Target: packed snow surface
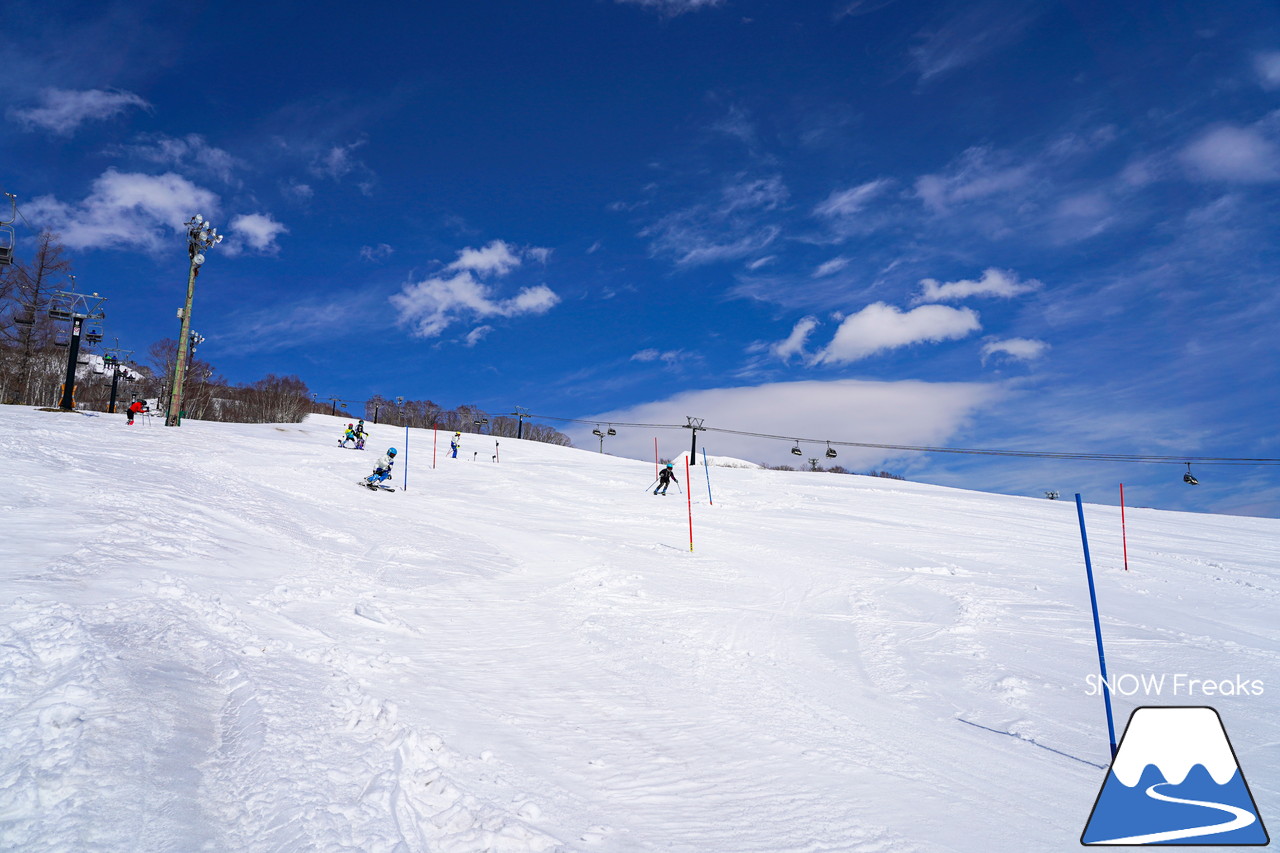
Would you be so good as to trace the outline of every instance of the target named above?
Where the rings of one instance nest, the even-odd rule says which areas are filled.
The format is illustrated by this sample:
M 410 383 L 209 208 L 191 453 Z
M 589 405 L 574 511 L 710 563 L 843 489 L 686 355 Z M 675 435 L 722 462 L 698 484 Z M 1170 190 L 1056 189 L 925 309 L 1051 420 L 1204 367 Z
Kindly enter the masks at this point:
M 125 417 L 0 408 L 0 810 L 2 851 L 687 851 L 693 853 L 839 851 L 1058 851 L 1075 849 L 1111 757 L 1075 502 L 1002 496 L 859 476 L 714 467 L 677 473 L 686 493 L 651 494 L 655 465 L 582 450 L 466 434 L 457 460 L 427 431 L 375 426 L 366 452 L 338 447 L 342 420 L 323 416 L 285 425 L 125 423 Z M 1207 705 L 1217 708 L 1264 820 L 1280 821 L 1280 520 L 1127 509 L 1127 573 L 1118 507 L 1084 504 L 1119 733 L 1139 705 Z M 392 494 L 356 485 L 389 444 L 400 448 Z

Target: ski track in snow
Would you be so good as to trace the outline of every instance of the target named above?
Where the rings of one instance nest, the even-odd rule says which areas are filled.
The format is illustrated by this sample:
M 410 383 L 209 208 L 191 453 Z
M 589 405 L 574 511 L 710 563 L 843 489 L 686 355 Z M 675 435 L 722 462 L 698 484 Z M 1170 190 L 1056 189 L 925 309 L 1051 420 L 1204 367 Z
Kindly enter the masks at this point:
M 694 490 L 694 552 L 689 551 L 685 500 L 663 501 L 640 489 L 653 470 L 643 463 L 503 438 L 503 463 L 443 458 L 430 470 L 430 432 L 416 432 L 393 482 L 409 467 L 409 491 L 376 495 L 356 486 L 386 442 L 403 446 L 404 431 L 378 427 L 365 454 L 331 447 L 338 419 L 316 416 L 300 426 L 185 424 L 179 431 L 3 407 L 0 460 L 18 481 L 40 478 L 48 487 L 4 498 L 5 567 L 0 577 L 0 849 L 320 851 L 869 851 L 1061 850 L 1073 846 L 1097 791 L 1106 746 L 1100 699 L 1084 695 L 1096 658 L 1073 505 L 860 478 L 712 468 L 714 507 Z M 1278 523 L 1130 509 L 1130 574 L 1121 573 L 1111 507 L 1088 507 L 1111 669 L 1276 679 L 1280 634 L 1274 626 Z M 1280 741 L 1269 698 L 1218 700 L 1233 718 L 1233 741 L 1261 746 Z M 1258 748 L 1249 756 L 1251 780 L 1277 769 L 1276 756 Z M 1118 720 L 1144 699 L 1116 697 Z M 1276 792 L 1254 789 L 1264 813 Z

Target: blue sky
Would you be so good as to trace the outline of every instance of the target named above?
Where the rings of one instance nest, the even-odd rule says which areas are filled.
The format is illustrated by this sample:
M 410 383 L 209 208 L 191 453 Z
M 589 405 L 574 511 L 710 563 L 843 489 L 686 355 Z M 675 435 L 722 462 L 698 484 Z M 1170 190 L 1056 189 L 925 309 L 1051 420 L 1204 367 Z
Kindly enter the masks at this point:
M 181 10 L 169 3 L 10 2 L 0 40 L 5 82 L 0 137 L 0 189 L 15 193 L 27 222 L 61 232 L 82 287 L 108 296 L 107 336 L 139 351 L 175 333 L 187 275 L 183 221 L 201 212 L 228 235 L 203 267 L 192 316 L 207 358 L 233 383 L 295 372 L 322 396 L 359 400 L 375 393 L 610 423 L 686 423 L 803 438 L 804 458 L 821 457 L 826 441 L 1182 456 L 1280 458 L 1277 211 L 1280 182 L 1280 13 L 1273 2 L 1196 2 L 608 0 L 330 4 L 287 8 L 233 2 Z M 846 448 L 837 461 L 853 469 L 886 468 L 923 481 L 1039 496 L 1049 489 L 1114 504 L 1122 480 L 1129 502 L 1166 508 L 1280 515 L 1280 466 L 1193 466 L 1202 486 L 1184 486 L 1181 466 L 913 454 Z M 605 450 L 644 458 L 688 446 L 688 431 L 620 428 Z M 708 452 L 794 464 L 789 443 L 704 432 Z M 597 446 L 587 427 L 565 427 L 583 447 Z

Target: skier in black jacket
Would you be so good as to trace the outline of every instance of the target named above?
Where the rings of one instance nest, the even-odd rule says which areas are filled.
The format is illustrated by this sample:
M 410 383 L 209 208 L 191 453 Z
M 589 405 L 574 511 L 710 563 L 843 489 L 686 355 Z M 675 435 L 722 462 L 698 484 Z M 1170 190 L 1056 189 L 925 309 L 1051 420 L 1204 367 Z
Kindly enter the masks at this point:
M 667 463 L 665 467 L 659 471 L 657 486 L 654 491 L 655 495 L 661 494 L 665 495 L 671 481 L 679 482 L 675 475 L 672 463 Z

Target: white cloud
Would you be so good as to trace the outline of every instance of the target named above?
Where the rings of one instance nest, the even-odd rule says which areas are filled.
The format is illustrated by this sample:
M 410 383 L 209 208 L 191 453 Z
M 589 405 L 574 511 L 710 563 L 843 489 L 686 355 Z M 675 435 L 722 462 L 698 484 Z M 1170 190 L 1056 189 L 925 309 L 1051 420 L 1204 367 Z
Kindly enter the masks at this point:
M 209 218 L 216 217 L 219 205 L 216 194 L 172 173 L 155 176 L 133 173 L 123 173 L 109 169 L 95 180 L 90 195 L 80 202 L 67 204 L 49 196 L 37 198 L 24 207 L 25 216 L 40 228 L 46 228 L 60 233 L 63 244 L 70 249 L 128 247 L 154 251 L 175 246 L 185 249 L 185 239 L 177 240 L 174 235 L 185 235 L 184 223 L 198 212 Z
M 989 358 L 996 356 L 1002 356 L 1010 359 L 1024 361 L 1031 361 L 1042 357 L 1050 347 L 1046 342 L 1038 340 L 1022 338 L 1010 338 L 1003 340 L 992 340 L 985 343 L 981 349 L 982 364 L 986 364 Z
M 816 317 L 806 316 L 796 323 L 788 337 L 784 340 L 770 346 L 770 352 L 776 357 L 785 362 L 795 355 L 805 355 L 805 346 L 811 333 L 820 324 Z
M 706 8 L 711 8 L 721 5 L 725 0 L 615 0 L 621 4 L 638 6 L 656 11 L 668 17 L 672 17 Z
M 845 218 L 857 215 L 863 211 L 870 202 L 888 190 L 895 183 L 890 179 L 877 179 L 845 190 L 834 191 L 821 203 L 815 207 L 814 213 L 824 218 Z
M 521 264 L 521 260 L 516 253 L 513 246 L 501 240 L 495 240 L 481 249 L 466 248 L 459 252 L 456 260 L 445 267 L 447 271 L 468 270 L 484 275 L 493 274 L 502 277 Z
M 30 130 L 42 128 L 60 136 L 71 136 L 79 126 L 87 121 L 108 119 L 132 107 L 149 108 L 149 103 L 136 94 L 127 91 L 89 90 L 66 90 L 49 88 L 41 93 L 42 105 L 26 109 L 12 109 L 9 116 Z
M 229 233 L 234 239 L 228 247 L 229 253 L 234 255 L 242 251 L 240 244 L 245 244 L 254 251 L 265 254 L 274 254 L 280 250 L 276 240 L 282 233 L 289 233 L 287 227 L 271 218 L 269 214 L 242 214 L 233 218 L 229 225 Z
M 1271 51 L 1255 54 L 1253 63 L 1261 85 L 1265 89 L 1271 90 L 1280 88 L 1280 51 Z
M 361 247 L 360 254 L 360 258 L 373 262 L 377 262 L 385 260 L 391 256 L 394 252 L 393 247 L 388 244 L 380 243 L 376 246 L 370 246 L 366 245 Z
M 846 268 L 852 262 L 850 258 L 844 257 L 838 257 L 827 261 L 817 267 L 812 274 L 812 277 L 819 278 L 830 276 Z
M 583 418 L 590 422 L 684 424 L 687 416 L 703 418 L 705 426 L 805 439 L 923 445 L 944 445 L 978 410 L 1000 399 L 1005 393 L 999 385 L 980 383 L 878 382 L 846 379 L 830 381 L 807 381 L 687 391 L 665 399 Z M 711 455 L 728 456 L 771 464 L 804 464 L 789 452 L 791 441 L 769 440 L 709 431 L 699 434 L 697 445 Z M 654 430 L 618 428 L 618 435 L 611 439 L 610 452 L 634 458 L 652 460 L 654 456 Z M 833 461 L 855 470 L 875 466 L 896 456 L 891 450 L 839 448 L 839 457 Z M 688 430 L 661 431 L 660 455 L 668 458 L 689 449 Z M 592 440 L 588 424 L 576 435 L 573 427 L 567 432 L 582 446 Z M 826 444 L 801 445 L 806 457 L 823 455 Z
M 684 357 L 684 350 L 677 350 L 661 351 L 654 348 L 649 348 L 635 353 L 631 357 L 631 361 L 647 362 L 645 363 L 660 361 L 664 363 L 669 367 L 674 365 Z
M 966 150 L 947 173 L 921 176 L 915 183 L 916 194 L 930 210 L 943 214 L 955 205 L 1025 189 L 1033 181 L 1034 171 L 1030 165 L 1016 165 L 1000 162 L 1001 158 L 988 148 L 977 147 Z
M 476 346 L 483 338 L 493 331 L 493 327 L 488 325 L 481 325 L 469 332 L 464 339 L 464 344 L 469 348 Z
M 466 248 L 459 252 L 456 260 L 444 268 L 444 273 L 455 273 L 451 276 L 435 276 L 419 282 L 409 282 L 389 300 L 399 313 L 398 322 L 412 327 L 415 335 L 422 337 L 435 337 L 442 333 L 448 326 L 465 318 L 512 317 L 520 315 L 545 313 L 559 302 L 560 298 L 546 285 L 526 287 L 510 298 L 497 298 L 491 285 L 480 279 L 488 276 L 501 277 L 508 274 L 521 264 L 521 259 L 510 244 L 497 239 L 482 249 Z
M 1014 272 L 989 268 L 984 271 L 980 280 L 961 280 L 943 283 L 931 278 L 921 280 L 922 292 L 914 298 L 912 304 L 928 303 L 959 300 L 975 296 L 1009 298 L 1038 289 L 1043 285 L 1037 280 L 1020 281 Z
M 934 342 L 962 338 L 981 329 L 977 313 L 967 308 L 959 309 L 938 305 L 925 305 L 904 313 L 895 307 L 882 303 L 875 303 L 844 319 L 831 342 L 812 359 L 813 364 L 839 364 L 860 360 L 879 352 L 921 342 Z
M 1183 149 L 1180 158 L 1196 178 L 1237 183 L 1259 183 L 1280 180 L 1280 147 L 1256 127 L 1241 127 L 1233 125 L 1223 125 L 1204 132 Z

